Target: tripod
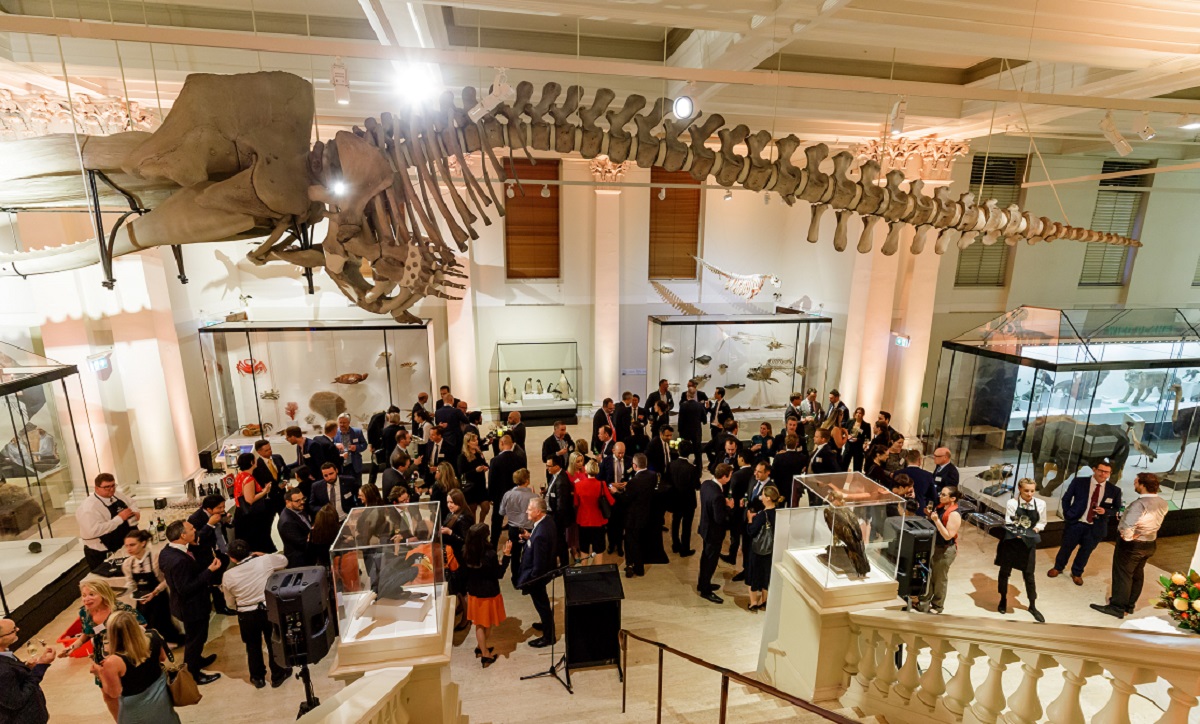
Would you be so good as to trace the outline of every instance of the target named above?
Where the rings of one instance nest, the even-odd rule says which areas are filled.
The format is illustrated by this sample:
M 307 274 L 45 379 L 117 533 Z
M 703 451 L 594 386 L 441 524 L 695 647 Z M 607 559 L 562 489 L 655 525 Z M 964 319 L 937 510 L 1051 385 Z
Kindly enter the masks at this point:
M 309 669 L 307 663 L 301 665 L 301 669 L 297 677 L 301 679 L 304 685 L 305 693 L 305 701 L 300 704 L 297 720 L 320 705 L 320 700 L 316 697 L 312 686 Z
M 573 696 L 573 691 L 570 681 L 570 672 L 566 662 L 566 655 L 565 651 L 560 657 L 556 653 L 556 636 L 551 641 L 551 664 L 547 670 L 520 677 L 521 680 L 526 680 L 545 677 L 553 677 Z M 548 577 L 551 583 L 551 593 L 549 601 L 551 608 L 551 617 L 553 621 L 553 609 L 556 596 L 556 582 L 569 566 L 562 566 L 548 572 L 530 583 L 536 584 Z M 560 667 L 566 671 L 566 680 L 559 673 Z

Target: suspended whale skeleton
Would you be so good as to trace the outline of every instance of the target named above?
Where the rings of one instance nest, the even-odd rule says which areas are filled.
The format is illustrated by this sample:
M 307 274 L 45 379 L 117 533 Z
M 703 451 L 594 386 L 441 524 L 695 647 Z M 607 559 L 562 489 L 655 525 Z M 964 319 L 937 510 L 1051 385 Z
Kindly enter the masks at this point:
M 436 107 L 366 119 L 364 125 L 309 145 L 315 111 L 310 83 L 299 76 L 275 71 L 233 75 L 190 74 L 159 130 L 79 138 L 89 202 L 101 238 L 49 249 L 0 254 L 0 276 L 48 273 L 101 263 L 111 289 L 113 258 L 147 248 L 173 246 L 184 282 L 180 244 L 267 237 L 247 257 L 256 264 L 285 260 L 310 271 L 322 267 L 348 298 L 366 310 L 412 322 L 411 307 L 427 295 L 452 299 L 464 276 L 456 258 L 477 235 L 476 223 L 491 224 L 484 207 L 505 211 L 487 170 L 491 165 L 500 184 L 511 183 L 495 149 L 572 153 L 688 173 L 698 181 L 775 193 L 791 206 L 799 199 L 814 206 L 807 240 L 816 243 L 822 217 L 831 207 L 838 216 L 833 243 L 838 252 L 848 247 L 848 219 L 855 214 L 866 219 L 856 247 L 860 253 L 872 252 L 875 226 L 890 225 L 881 253 L 895 254 L 905 225 L 915 228 L 911 251 L 919 254 L 932 236 L 939 255 L 951 244 L 1068 240 L 1140 246 L 1130 238 L 1068 226 L 989 199 L 980 205 L 969 191 L 954 199 L 945 186 L 926 197 L 921 179 L 908 181 L 900 170 L 890 170 L 881 186 L 878 163 L 868 159 L 851 178 L 854 156 L 845 150 L 832 156 L 832 174 L 820 169 L 830 154 L 825 143 L 804 148 L 802 167 L 790 160 L 802 144 L 794 134 L 777 140 L 766 130 L 751 134 L 746 125 L 727 128 L 721 115 L 668 118 L 668 99 L 630 95 L 619 109 L 608 110 L 616 96 L 611 89 L 598 89 L 590 105 L 583 105 L 583 88 L 547 83 L 535 103 L 532 83 L 519 83 L 514 103 L 502 103 L 473 122 L 467 111 L 478 107 L 477 89 L 464 87 L 461 108 L 447 90 Z M 0 144 L 0 209 L 47 209 L 80 202 L 76 139 L 68 134 Z M 128 203 L 129 211 L 107 232 L 99 208 Z M 330 222 L 324 240 L 314 243 L 309 230 L 324 218 Z M 483 183 L 472 174 L 466 155 L 480 153 Z M 705 145 L 716 132 L 719 148 Z

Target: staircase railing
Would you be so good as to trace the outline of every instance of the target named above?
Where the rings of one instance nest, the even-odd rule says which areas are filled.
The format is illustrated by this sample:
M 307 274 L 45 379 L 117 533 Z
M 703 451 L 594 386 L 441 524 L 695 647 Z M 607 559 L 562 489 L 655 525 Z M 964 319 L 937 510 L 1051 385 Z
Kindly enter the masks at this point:
M 885 611 L 862 611 L 849 613 L 851 637 L 843 667 L 849 683 L 841 704 L 896 722 L 986 723 L 1051 721 L 1060 724 L 1120 724 L 1157 717 L 1158 724 L 1185 724 L 1200 701 L 1200 645 L 1194 637 L 1120 629 L 1037 623 Z M 1110 681 L 1111 691 L 1102 709 L 1086 718 L 1081 693 L 1088 679 L 1103 676 Z M 1165 688 L 1170 703 L 1153 711 L 1145 703 L 1141 714 L 1130 710 L 1139 685 L 1156 683 Z M 917 658 L 927 652 L 930 659 L 923 672 Z M 972 677 L 977 662 L 985 670 Z M 1044 675 L 1059 670 L 1060 680 Z M 1006 671 L 1011 693 L 1005 694 Z M 1019 676 L 1015 689 L 1010 682 Z
M 799 708 L 839 724 L 859 724 L 853 720 L 808 701 L 782 691 L 770 685 L 681 651 L 661 642 L 621 629 L 619 633 L 619 639 L 622 652 L 622 669 L 625 673 L 622 679 L 622 714 L 626 711 L 626 693 L 629 672 L 627 661 L 629 637 L 657 648 L 657 683 L 656 724 L 662 723 L 663 686 L 663 665 L 665 653 L 670 653 L 691 663 L 721 675 L 721 688 L 719 718 L 720 724 L 725 724 L 728 705 L 729 681 L 733 681 L 779 699 Z

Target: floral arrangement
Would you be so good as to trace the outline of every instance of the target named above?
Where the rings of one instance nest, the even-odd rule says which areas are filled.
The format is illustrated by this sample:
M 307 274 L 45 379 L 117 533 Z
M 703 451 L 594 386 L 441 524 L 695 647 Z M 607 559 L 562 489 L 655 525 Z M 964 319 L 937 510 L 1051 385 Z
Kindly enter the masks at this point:
M 1167 609 L 1174 621 L 1183 629 L 1200 633 L 1200 574 L 1191 569 L 1187 576 L 1177 572 L 1169 577 L 1164 575 L 1158 578 L 1163 590 L 1155 607 Z
M 679 448 L 683 438 L 674 438 L 668 442 L 670 449 L 677 452 Z

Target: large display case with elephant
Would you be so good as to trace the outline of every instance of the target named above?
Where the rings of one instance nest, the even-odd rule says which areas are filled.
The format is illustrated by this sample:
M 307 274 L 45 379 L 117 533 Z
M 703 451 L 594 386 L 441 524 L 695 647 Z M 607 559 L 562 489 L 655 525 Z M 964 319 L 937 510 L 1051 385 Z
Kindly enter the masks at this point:
M 1162 494 L 1177 508 L 1200 508 L 1200 461 L 1197 456 L 1200 421 L 1193 423 L 1200 402 L 1200 310 L 1158 309 L 1090 309 L 1068 310 L 1021 307 L 942 345 L 929 428 L 929 439 L 950 449 L 966 491 L 997 510 L 1011 497 L 1016 479 L 1033 478 L 1053 512 L 1067 482 L 1103 458 L 1113 466 L 1113 480 L 1132 498 L 1134 475 L 1142 470 L 1157 473 L 1163 481 Z

